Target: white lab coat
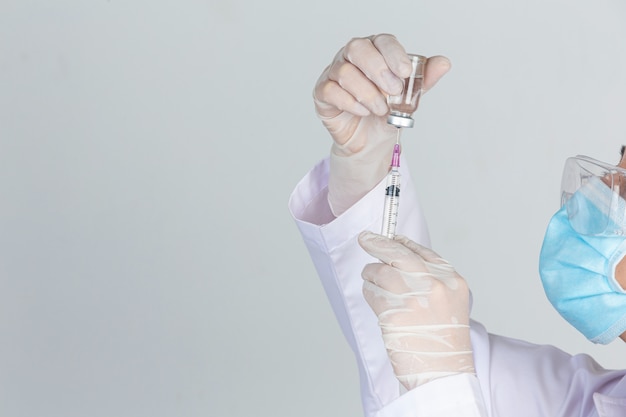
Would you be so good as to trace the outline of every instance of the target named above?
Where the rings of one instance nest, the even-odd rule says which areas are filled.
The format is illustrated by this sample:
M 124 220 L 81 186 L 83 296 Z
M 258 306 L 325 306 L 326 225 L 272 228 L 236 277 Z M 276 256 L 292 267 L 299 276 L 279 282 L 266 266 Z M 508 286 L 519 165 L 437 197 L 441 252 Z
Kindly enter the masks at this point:
M 570 417 L 575 416 L 626 417 L 626 370 L 612 371 L 603 369 L 588 355 L 572 356 L 554 347 L 537 345 L 488 333 L 481 324 L 472 321 L 471 334 L 477 377 L 465 374 L 438 379 L 402 394 L 387 356 L 375 315 L 363 298 L 361 272 L 364 265 L 375 261 L 358 246 L 357 237 L 362 230 L 380 231 L 384 181 L 338 218 L 332 217 L 327 201 L 328 160 L 324 160 L 312 169 L 297 185 L 290 198 L 289 207 L 300 231 L 342 330 L 356 357 L 359 369 L 362 401 L 365 417 L 384 417 L 450 416 L 459 417 Z M 403 161 L 401 171 L 402 177 L 401 212 L 397 232 L 429 247 L 429 236 L 410 176 Z

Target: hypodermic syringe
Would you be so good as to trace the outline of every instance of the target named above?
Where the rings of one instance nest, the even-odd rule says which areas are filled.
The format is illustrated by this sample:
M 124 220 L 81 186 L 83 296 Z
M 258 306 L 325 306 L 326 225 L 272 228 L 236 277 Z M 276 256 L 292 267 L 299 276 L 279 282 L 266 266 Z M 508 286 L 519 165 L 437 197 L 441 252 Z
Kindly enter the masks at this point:
M 400 163 L 400 148 L 399 139 L 400 129 L 398 129 L 398 139 L 394 147 L 392 157 L 390 170 L 387 176 L 385 192 L 385 196 L 382 229 L 381 234 L 389 238 L 393 238 L 395 235 L 398 215 L 398 211 L 400 190 L 400 175 L 399 171 Z

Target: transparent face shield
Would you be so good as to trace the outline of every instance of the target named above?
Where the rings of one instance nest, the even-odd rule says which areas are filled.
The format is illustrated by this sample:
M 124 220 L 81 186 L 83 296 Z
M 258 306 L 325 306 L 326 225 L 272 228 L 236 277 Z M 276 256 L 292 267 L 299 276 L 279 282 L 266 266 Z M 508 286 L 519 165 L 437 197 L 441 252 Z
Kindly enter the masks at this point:
M 601 162 L 585 156 L 575 156 L 567 159 L 563 174 L 561 188 L 561 205 L 565 206 L 570 224 L 576 232 L 583 235 L 602 236 L 626 236 L 626 202 L 624 198 L 626 194 L 626 170 L 618 167 Z

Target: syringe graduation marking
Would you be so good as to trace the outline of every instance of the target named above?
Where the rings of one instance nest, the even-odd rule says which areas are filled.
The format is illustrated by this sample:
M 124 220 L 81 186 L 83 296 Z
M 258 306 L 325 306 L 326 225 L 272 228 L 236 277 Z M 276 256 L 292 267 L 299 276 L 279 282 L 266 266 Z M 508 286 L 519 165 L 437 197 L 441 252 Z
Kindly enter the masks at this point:
M 397 185 L 393 184 L 392 185 L 386 188 L 386 195 L 389 196 L 395 196 L 395 197 L 399 196 L 400 190 L 400 189 Z
M 383 222 L 381 234 L 390 238 L 394 237 L 396 228 L 398 211 L 400 188 L 400 176 L 399 172 L 400 160 L 400 147 L 399 140 L 400 130 L 398 127 L 398 134 L 396 143 L 393 152 L 390 171 L 387 177 L 387 182 L 385 192 L 385 200 L 383 216 Z

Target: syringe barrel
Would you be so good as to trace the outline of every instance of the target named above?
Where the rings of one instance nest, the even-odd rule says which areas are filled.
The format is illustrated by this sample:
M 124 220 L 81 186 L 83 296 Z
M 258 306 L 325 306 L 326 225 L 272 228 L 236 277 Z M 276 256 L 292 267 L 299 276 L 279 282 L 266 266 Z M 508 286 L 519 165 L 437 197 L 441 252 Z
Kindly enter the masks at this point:
M 389 238 L 393 238 L 395 235 L 397 223 L 400 191 L 400 175 L 397 169 L 392 169 L 387 177 L 384 206 L 383 219 L 381 234 Z

